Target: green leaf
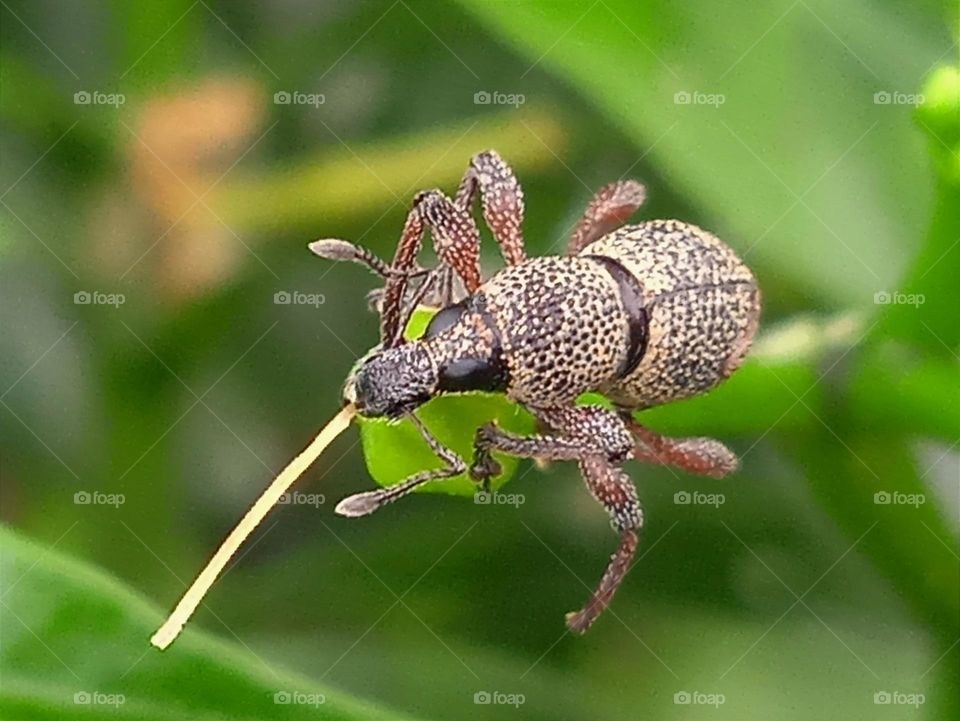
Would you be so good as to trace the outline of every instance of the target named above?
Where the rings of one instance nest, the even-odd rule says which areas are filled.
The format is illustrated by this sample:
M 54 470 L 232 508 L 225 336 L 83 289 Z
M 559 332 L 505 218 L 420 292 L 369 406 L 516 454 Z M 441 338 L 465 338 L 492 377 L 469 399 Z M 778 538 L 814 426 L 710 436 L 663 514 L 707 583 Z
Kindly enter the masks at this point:
M 502 395 L 472 393 L 441 396 L 433 399 L 419 409 L 417 414 L 438 439 L 468 461 L 473 458 L 473 440 L 477 428 L 494 420 L 501 428 L 524 435 L 531 433 L 535 428 L 535 420 L 526 410 L 508 400 Z M 395 484 L 420 471 L 441 467 L 441 463 L 409 420 L 393 423 L 380 419 L 360 419 L 363 450 L 370 475 L 380 484 L 386 486 Z M 456 477 L 429 483 L 420 488 L 425 491 L 471 496 L 477 491 L 478 485 L 465 474 Z M 502 466 L 503 472 L 491 480 L 492 487 L 499 488 L 515 473 L 519 460 L 513 457 L 494 453 Z
M 928 626 L 945 649 L 955 642 L 960 627 L 960 579 L 957 574 L 955 542 L 945 514 L 918 469 L 909 445 L 904 439 L 884 435 L 873 429 L 866 431 L 851 430 L 851 425 L 839 414 L 826 413 L 823 424 L 785 438 L 783 443 L 793 455 L 798 467 L 805 471 L 814 494 L 848 535 L 855 539 L 864 534 L 860 547 L 896 587 L 899 595 Z M 847 428 L 843 443 L 837 443 L 830 428 Z
M 925 241 L 910 270 L 899 285 L 900 298 L 886 298 L 889 304 L 881 306 L 884 312 L 874 335 L 878 338 L 895 337 L 949 360 L 955 358 L 960 347 L 960 315 L 956 311 L 955 287 L 960 269 L 960 146 L 960 68 L 944 66 L 935 70 L 922 90 L 927 101 L 917 109 L 916 120 L 928 136 L 929 152 L 937 172 L 936 194 L 932 217 Z
M 0 717 L 7 720 L 60 721 L 99 719 L 150 721 L 204 721 L 270 719 L 336 719 L 345 721 L 398 718 L 398 714 L 372 706 L 253 656 L 251 651 L 189 629 L 166 653 L 150 647 L 147 639 L 163 619 L 159 611 L 116 580 L 97 569 L 26 540 L 5 527 L 0 527 L 0 574 L 5 580 L 5 593 L 0 614 L 4 635 L 0 656 L 3 683 L 0 687 Z

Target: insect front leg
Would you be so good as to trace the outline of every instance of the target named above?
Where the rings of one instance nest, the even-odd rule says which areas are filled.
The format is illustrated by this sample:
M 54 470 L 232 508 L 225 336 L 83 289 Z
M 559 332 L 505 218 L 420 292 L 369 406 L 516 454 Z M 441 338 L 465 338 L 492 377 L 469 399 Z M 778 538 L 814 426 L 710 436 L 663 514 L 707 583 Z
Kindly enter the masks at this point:
M 411 413 L 407 416 L 414 424 L 432 450 L 446 465 L 442 468 L 429 470 L 418 473 L 395 485 L 349 496 L 340 501 L 334 510 L 337 514 L 349 517 L 357 517 L 370 514 L 382 506 L 397 500 L 427 482 L 449 478 L 462 474 L 466 471 L 466 465 L 463 459 L 453 451 L 442 444 L 426 427 L 421 420 Z
M 593 196 L 572 235 L 568 248 L 568 255 L 575 255 L 588 245 L 623 224 L 644 202 L 646 194 L 645 187 L 639 182 L 632 180 L 622 180 L 606 185 Z
M 465 210 L 456 205 L 438 189 L 420 192 L 414 199 L 412 208 L 407 217 L 392 267 L 398 273 L 388 278 L 384 291 L 382 304 L 381 333 L 384 347 L 393 347 L 402 343 L 402 332 L 414 309 L 410 303 L 405 303 L 408 277 L 404 274 L 411 268 L 420 249 L 425 228 L 430 228 L 437 256 L 442 265 L 431 272 L 435 280 L 448 268 L 452 269 L 462 280 L 467 292 L 472 293 L 482 282 L 479 261 L 479 232 L 473 219 Z
M 672 465 L 692 474 L 721 478 L 735 471 L 739 466 L 739 458 L 720 441 L 706 437 L 672 438 L 662 436 L 636 422 L 628 413 L 620 415 L 629 429 L 640 442 L 634 450 L 633 457 L 638 461 L 661 465 Z
M 470 212 L 477 192 L 480 194 L 484 218 L 500 248 L 505 261 L 510 265 L 522 263 L 527 259 L 522 231 L 524 213 L 523 192 L 511 168 L 495 151 L 490 150 L 479 153 L 473 157 L 457 191 L 455 201 L 458 206 Z
M 567 626 L 576 633 L 584 633 L 608 605 L 625 577 L 638 545 L 637 532 L 643 525 L 643 513 L 632 482 L 619 466 L 633 451 L 634 441 L 621 418 L 615 413 L 597 406 L 576 406 L 533 410 L 538 419 L 556 431 L 556 435 L 543 434 L 520 436 L 501 430 L 490 423 L 478 430 L 475 442 L 475 457 L 471 472 L 473 478 L 482 479 L 492 471 L 500 471 L 489 453 L 494 450 L 521 457 L 533 457 L 548 460 L 576 460 L 589 491 L 607 510 L 614 528 L 620 535 L 620 542 L 599 584 L 584 607 L 566 617 Z

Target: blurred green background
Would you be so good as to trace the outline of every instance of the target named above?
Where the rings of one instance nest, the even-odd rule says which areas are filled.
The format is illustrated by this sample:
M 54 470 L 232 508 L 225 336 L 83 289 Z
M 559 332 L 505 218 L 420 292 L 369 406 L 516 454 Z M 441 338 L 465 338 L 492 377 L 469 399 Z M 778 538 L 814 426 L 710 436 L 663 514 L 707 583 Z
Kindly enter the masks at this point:
M 955 3 L 784 1 L 763 4 L 545 0 L 433 2 L 16 2 L 2 0 L 0 33 L 2 404 L 2 572 L 0 708 L 4 719 L 363 719 L 957 719 L 958 708 L 958 487 L 960 483 L 960 313 L 960 112 Z M 526 239 L 531 254 L 557 253 L 594 189 L 623 175 L 644 180 L 650 197 L 638 218 L 678 217 L 713 230 L 741 253 L 759 276 L 766 302 L 761 339 L 750 362 L 729 384 L 707 397 L 644 414 L 659 431 L 719 436 L 744 458 L 741 472 L 720 482 L 631 465 L 648 516 L 639 560 L 609 611 L 583 639 L 566 634 L 562 615 L 583 603 L 617 541 L 569 463 L 542 470 L 525 461 L 505 491 L 524 496 L 521 505 L 476 505 L 467 498 L 421 493 L 364 520 L 334 517 L 335 500 L 371 486 L 355 428 L 340 438 L 250 540 L 179 641 L 164 654 L 148 647 L 147 638 L 246 506 L 338 407 L 340 385 L 354 360 L 376 341 L 376 322 L 364 299 L 376 280 L 360 268 L 325 263 L 304 248 L 315 237 L 345 237 L 390 255 L 413 192 L 436 185 L 452 192 L 471 154 L 492 146 L 513 165 L 526 191 Z M 491 272 L 501 261 L 487 238 L 484 265 Z M 295 303 L 275 303 L 276 293 L 299 294 Z

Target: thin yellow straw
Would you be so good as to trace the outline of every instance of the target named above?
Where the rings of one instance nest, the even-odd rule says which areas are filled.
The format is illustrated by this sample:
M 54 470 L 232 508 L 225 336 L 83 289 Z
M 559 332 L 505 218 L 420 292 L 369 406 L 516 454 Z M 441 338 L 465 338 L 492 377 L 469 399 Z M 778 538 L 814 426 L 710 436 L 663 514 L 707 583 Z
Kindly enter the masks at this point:
M 227 537 L 187 591 L 169 617 L 151 638 L 151 644 L 162 650 L 167 648 L 177 637 L 223 569 L 244 541 L 303 472 L 308 468 L 333 440 L 347 428 L 356 410 L 351 404 L 341 410 L 317 435 L 309 445 L 286 466 L 251 507 Z

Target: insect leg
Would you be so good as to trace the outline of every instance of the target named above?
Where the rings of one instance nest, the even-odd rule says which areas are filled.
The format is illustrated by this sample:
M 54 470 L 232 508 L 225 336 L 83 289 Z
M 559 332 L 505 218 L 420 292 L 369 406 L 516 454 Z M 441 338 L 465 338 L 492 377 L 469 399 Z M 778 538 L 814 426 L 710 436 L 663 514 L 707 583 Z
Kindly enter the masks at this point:
M 637 531 L 642 527 L 644 518 L 634 485 L 631 480 L 621 468 L 614 466 L 601 456 L 587 456 L 578 463 L 585 482 L 592 495 L 602 504 L 609 514 L 612 526 L 620 535 L 620 542 L 597 587 L 586 604 L 581 610 L 567 614 L 566 619 L 567 626 L 573 631 L 580 634 L 584 633 L 607 607 L 627 574 L 638 545 Z
M 489 452 L 494 449 L 512 455 L 552 460 L 577 460 L 589 492 L 608 510 L 614 528 L 620 535 L 620 543 L 598 586 L 582 610 L 567 615 L 567 626 L 575 632 L 583 634 L 609 604 L 626 575 L 638 544 L 637 532 L 643 524 L 643 514 L 632 482 L 619 466 L 630 455 L 635 442 L 617 414 L 597 406 L 577 406 L 534 410 L 535 415 L 546 425 L 556 431 L 557 435 L 540 434 L 524 437 L 503 431 L 490 424 L 478 430 L 475 445 L 476 451 L 471 473 L 478 480 L 500 471 Z
M 629 429 L 640 442 L 634 449 L 633 456 L 638 461 L 661 465 L 672 465 L 692 474 L 721 478 L 735 471 L 739 466 L 739 460 L 735 454 L 721 442 L 714 439 L 702 437 L 678 438 L 670 438 L 662 436 L 639 424 L 628 413 L 621 416 Z
M 499 466 L 489 453 L 493 450 L 519 457 L 549 460 L 580 460 L 587 455 L 598 455 L 618 464 L 629 458 L 635 444 L 623 421 L 613 412 L 599 406 L 561 406 L 559 407 L 531 409 L 542 425 L 554 430 L 556 434 L 544 433 L 522 436 L 505 431 L 493 424 L 487 424 L 477 430 L 474 447 L 475 453 L 471 474 L 477 481 L 499 473 Z
M 394 273 L 388 276 L 380 301 L 381 327 L 381 342 L 385 348 L 393 347 L 402 341 L 402 334 L 409 317 L 404 311 L 403 302 L 408 284 L 408 277 L 402 273 Z M 422 245 L 423 223 L 415 204 L 407 217 L 391 267 L 393 271 L 403 271 L 412 268 Z
M 511 265 L 519 264 L 527 259 L 522 231 L 524 213 L 523 192 L 512 170 L 494 150 L 479 153 L 473 157 L 457 191 L 455 203 L 470 213 L 478 189 L 481 197 L 484 218 L 499 245 L 505 261 Z
M 334 510 L 337 514 L 350 517 L 357 517 L 367 515 L 388 504 L 408 494 L 418 487 L 430 481 L 454 477 L 463 473 L 466 469 L 466 464 L 456 453 L 442 444 L 412 412 L 408 417 L 415 425 L 432 450 L 444 463 L 445 467 L 421 472 L 409 477 L 399 484 L 349 496 L 340 501 Z
M 463 281 L 468 292 L 472 293 L 482 283 L 479 261 L 479 232 L 473 219 L 464 209 L 458 206 L 440 191 L 435 189 L 422 192 L 415 197 L 414 207 L 431 231 L 436 252 L 441 261 L 454 270 Z
M 402 342 L 402 333 L 413 310 L 405 301 L 410 269 L 416 268 L 414 262 L 421 247 L 424 228 L 430 228 L 437 255 L 445 266 L 452 268 L 461 277 L 468 292 L 473 292 L 481 283 L 479 264 L 479 233 L 472 218 L 438 190 L 429 190 L 417 194 L 407 218 L 392 266 L 392 273 L 387 279 L 382 301 L 381 338 L 385 347 L 394 347 Z
M 572 235 L 568 248 L 568 255 L 575 255 L 591 243 L 623 224 L 644 202 L 646 194 L 645 186 L 635 180 L 620 180 L 605 186 L 593 196 Z

